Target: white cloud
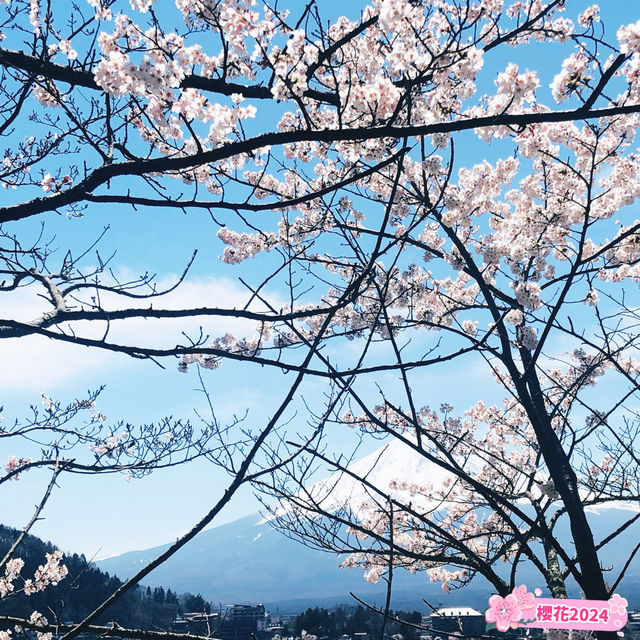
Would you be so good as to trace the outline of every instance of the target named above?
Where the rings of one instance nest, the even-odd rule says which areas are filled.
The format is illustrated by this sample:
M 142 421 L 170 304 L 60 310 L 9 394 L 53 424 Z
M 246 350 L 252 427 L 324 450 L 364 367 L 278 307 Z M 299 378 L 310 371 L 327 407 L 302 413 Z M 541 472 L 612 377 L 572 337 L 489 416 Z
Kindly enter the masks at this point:
M 122 370 L 128 368 L 133 361 L 127 356 L 100 349 L 88 348 L 35 335 L 26 337 L 0 340 L 0 387 L 6 391 L 39 392 L 43 390 L 50 391 L 68 386 L 72 382 L 84 383 L 84 379 L 97 371 Z M 196 339 L 201 327 L 204 334 L 210 338 L 230 332 L 240 336 L 252 335 L 256 322 L 227 317 L 201 317 L 184 319 L 135 319 L 115 321 L 109 325 L 105 322 L 83 322 L 74 324 L 75 334 L 100 340 L 108 329 L 107 340 L 122 344 L 153 347 L 170 347 L 179 343 L 188 343 L 182 332 Z M 101 302 L 107 309 L 140 308 L 153 304 L 154 308 L 173 309 L 205 307 L 244 308 L 252 294 L 230 279 L 211 276 L 185 282 L 174 291 L 160 298 L 148 300 L 138 300 L 111 295 L 103 296 Z M 36 296 L 30 287 L 3 296 L 2 317 L 25 321 L 33 320 L 48 310 L 47 303 Z M 175 282 L 175 277 L 165 276 L 157 285 L 161 291 Z M 282 305 L 271 296 L 273 304 Z M 252 304 L 253 309 L 259 308 L 256 304 Z

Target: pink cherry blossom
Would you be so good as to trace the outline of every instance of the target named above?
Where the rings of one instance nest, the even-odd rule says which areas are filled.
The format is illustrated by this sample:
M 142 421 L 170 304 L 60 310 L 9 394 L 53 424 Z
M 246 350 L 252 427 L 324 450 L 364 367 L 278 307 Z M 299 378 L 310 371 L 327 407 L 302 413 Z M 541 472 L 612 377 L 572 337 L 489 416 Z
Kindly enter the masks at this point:
M 538 342 L 537 331 L 535 327 L 527 326 L 520 326 L 519 329 L 520 338 L 520 342 L 525 349 L 532 350 L 538 346 Z
M 486 611 L 485 616 L 486 621 L 490 623 L 495 623 L 498 630 L 503 632 L 508 631 L 512 623 L 516 623 L 522 619 L 522 614 L 517 597 L 511 593 L 504 598 L 498 595 L 493 595 L 489 600 L 489 604 L 490 608 Z
M 622 53 L 627 55 L 640 52 L 640 19 L 638 22 L 621 27 L 617 32 L 617 36 L 620 43 L 620 49 Z
M 578 17 L 578 22 L 581 26 L 585 27 L 589 27 L 595 22 L 600 22 L 599 9 L 598 5 L 595 4 L 590 6 L 581 13 Z
M 66 54 L 69 60 L 75 60 L 78 56 L 77 52 L 73 49 L 69 40 L 65 39 L 66 40 L 61 40 L 59 45 L 60 51 Z
M 617 594 L 614 594 L 609 600 L 609 608 L 611 613 L 618 614 L 624 614 L 628 605 L 628 601 Z
M 54 94 L 50 91 L 53 87 L 52 83 L 48 83 L 48 87 L 46 88 L 38 84 L 35 85 L 32 92 L 34 97 L 42 106 L 47 107 L 54 107 L 58 106 L 58 100 Z
M 40 35 L 41 31 L 40 22 L 40 0 L 29 0 L 29 5 L 30 9 L 29 14 L 29 20 L 36 36 Z
M 5 464 L 5 469 L 8 474 L 13 474 L 12 479 L 16 480 L 20 478 L 20 473 L 16 473 L 17 470 L 24 466 L 29 464 L 32 461 L 31 458 L 19 458 L 11 454 Z
M 519 608 L 524 612 L 535 607 L 535 597 L 536 597 L 534 593 L 528 592 L 525 585 L 520 585 L 512 590 L 512 595 L 517 599 Z

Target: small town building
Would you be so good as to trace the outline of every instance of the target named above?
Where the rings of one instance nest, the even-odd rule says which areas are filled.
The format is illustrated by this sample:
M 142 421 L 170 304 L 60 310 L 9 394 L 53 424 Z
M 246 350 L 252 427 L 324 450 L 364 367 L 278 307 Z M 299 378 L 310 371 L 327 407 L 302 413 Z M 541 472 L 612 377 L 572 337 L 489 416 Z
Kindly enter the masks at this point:
M 445 633 L 450 632 L 458 632 L 469 635 L 479 635 L 485 632 L 486 624 L 484 616 L 482 613 L 470 607 L 461 606 L 455 607 L 440 608 L 432 614 L 429 619 L 429 625 L 433 630 Z

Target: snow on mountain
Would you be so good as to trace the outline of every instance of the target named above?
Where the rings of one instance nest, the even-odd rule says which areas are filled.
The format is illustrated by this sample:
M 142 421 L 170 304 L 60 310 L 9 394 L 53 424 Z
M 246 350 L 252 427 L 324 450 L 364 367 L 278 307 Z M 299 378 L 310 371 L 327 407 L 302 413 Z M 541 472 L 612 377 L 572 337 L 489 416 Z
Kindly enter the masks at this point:
M 443 486 L 447 479 L 451 479 L 452 475 L 437 465 L 429 461 L 406 444 L 394 439 L 383 447 L 349 466 L 349 470 L 357 477 L 361 477 L 385 494 L 389 494 L 394 498 L 406 497 L 406 492 L 390 489 L 392 481 L 432 485 L 436 488 Z M 338 473 L 324 481 L 315 484 L 316 493 L 324 499 L 323 506 L 330 511 L 344 504 L 349 504 L 353 510 L 357 511 L 359 504 L 372 498 L 379 498 L 375 491 L 368 490 L 365 486 L 350 475 Z
M 339 508 L 348 505 L 353 512 L 357 514 L 361 505 L 374 499 L 380 500 L 380 495 L 373 489 L 369 489 L 356 478 L 366 478 L 367 483 L 400 502 L 411 501 L 413 507 L 425 508 L 437 506 L 436 502 L 431 502 L 417 494 L 409 496 L 409 491 L 391 487 L 404 481 L 409 484 L 413 483 L 435 489 L 441 488 L 449 481 L 453 481 L 455 476 L 438 465 L 430 461 L 410 446 L 397 439 L 393 439 L 382 447 L 348 466 L 349 473 L 341 472 L 332 473 L 327 479 L 316 482 L 308 491 L 310 496 L 327 512 L 333 512 Z M 603 515 L 610 511 L 631 512 L 640 512 L 640 504 L 617 501 L 612 501 L 594 506 L 587 507 L 586 511 L 595 515 Z M 472 474 L 479 471 L 484 465 L 482 461 L 470 459 L 466 464 L 466 471 Z M 588 500 L 588 495 L 585 491 L 583 497 Z M 534 487 L 534 494 L 540 491 Z
M 436 488 L 443 486 L 447 479 L 454 478 L 451 474 L 428 460 L 402 441 L 395 439 L 370 454 L 348 465 L 347 471 L 337 471 L 307 488 L 301 496 L 309 498 L 325 512 L 332 513 L 345 507 L 355 514 L 361 511 L 363 505 L 374 500 L 379 502 L 385 494 L 401 501 L 407 499 L 407 492 L 393 488 L 391 483 L 415 483 Z M 293 508 L 290 504 L 284 503 L 276 513 L 281 514 Z M 414 506 L 418 506 L 420 497 L 411 497 Z M 361 483 L 358 478 L 366 478 L 366 484 Z M 427 507 L 428 503 L 423 500 L 420 506 Z M 265 520 L 272 519 L 268 515 Z

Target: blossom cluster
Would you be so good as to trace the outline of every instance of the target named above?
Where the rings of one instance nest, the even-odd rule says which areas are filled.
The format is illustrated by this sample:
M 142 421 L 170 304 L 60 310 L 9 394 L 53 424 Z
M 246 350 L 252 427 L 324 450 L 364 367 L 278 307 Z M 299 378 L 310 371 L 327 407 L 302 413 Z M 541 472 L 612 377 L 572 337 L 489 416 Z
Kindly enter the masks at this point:
M 46 554 L 46 563 L 38 567 L 35 572 L 33 578 L 22 579 L 21 589 L 26 595 L 30 595 L 42 591 L 50 585 L 56 585 L 67 576 L 68 570 L 66 566 L 62 563 L 63 557 L 61 552 L 57 550 Z M 0 598 L 6 597 L 17 590 L 15 583 L 18 578 L 22 578 L 21 573 L 25 563 L 21 558 L 11 558 L 6 562 L 4 576 L 0 577 Z
M 485 614 L 486 622 L 495 623 L 498 631 L 505 632 L 512 628 L 518 628 L 520 622 L 526 614 L 526 612 L 535 608 L 535 594 L 527 591 L 525 585 L 521 585 L 514 589 L 512 593 L 503 598 L 498 595 L 492 596 L 489 600 L 489 608 Z
M 7 474 L 11 474 L 13 479 L 16 480 L 18 479 L 20 474 L 17 471 L 21 468 L 27 465 L 32 462 L 32 458 L 19 458 L 11 454 L 5 464 L 5 470 Z

